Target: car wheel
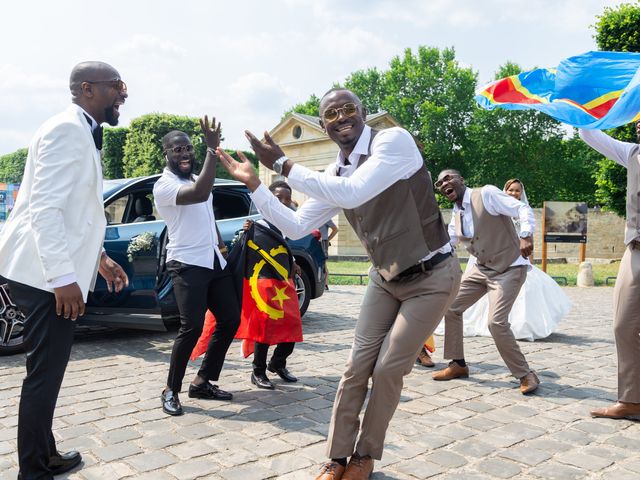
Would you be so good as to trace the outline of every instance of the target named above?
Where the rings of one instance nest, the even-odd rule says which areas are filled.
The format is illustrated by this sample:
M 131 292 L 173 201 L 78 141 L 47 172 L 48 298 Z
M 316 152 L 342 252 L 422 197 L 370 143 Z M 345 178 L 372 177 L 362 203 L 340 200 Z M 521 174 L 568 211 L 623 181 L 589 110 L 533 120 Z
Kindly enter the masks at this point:
M 0 355 L 8 355 L 23 351 L 23 339 L 24 315 L 12 301 L 7 284 L 0 284 Z
M 301 270 L 301 275 L 296 274 L 294 280 L 295 282 L 296 292 L 298 296 L 300 312 L 302 317 L 305 313 L 311 300 L 311 284 L 309 279 L 307 275 L 304 270 Z

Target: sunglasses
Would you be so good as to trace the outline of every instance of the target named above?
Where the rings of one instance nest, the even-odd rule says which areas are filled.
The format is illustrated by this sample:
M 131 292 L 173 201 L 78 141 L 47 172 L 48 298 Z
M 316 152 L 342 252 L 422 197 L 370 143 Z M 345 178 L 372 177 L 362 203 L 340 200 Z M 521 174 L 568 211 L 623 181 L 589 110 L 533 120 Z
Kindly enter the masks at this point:
M 192 144 L 186 144 L 188 145 L 183 145 L 177 146 L 164 150 L 164 153 L 168 153 L 166 152 L 171 151 L 177 154 L 179 154 L 183 152 L 184 151 L 188 153 L 189 153 L 193 152 L 194 148 Z
M 448 174 L 443 177 L 435 182 L 434 185 L 436 189 L 440 189 L 445 182 L 448 182 L 453 179 L 459 177 L 459 175 L 450 175 Z
M 330 123 L 336 121 L 339 117 L 341 111 L 345 117 L 349 117 L 354 116 L 357 112 L 357 106 L 353 103 L 346 103 L 340 108 L 332 108 L 326 109 L 322 115 L 323 119 L 326 123 Z
M 120 93 L 127 93 L 127 86 L 125 82 L 119 79 L 114 79 L 116 80 L 95 81 L 91 82 L 88 81 L 87 83 L 94 84 L 107 84 L 113 88 Z

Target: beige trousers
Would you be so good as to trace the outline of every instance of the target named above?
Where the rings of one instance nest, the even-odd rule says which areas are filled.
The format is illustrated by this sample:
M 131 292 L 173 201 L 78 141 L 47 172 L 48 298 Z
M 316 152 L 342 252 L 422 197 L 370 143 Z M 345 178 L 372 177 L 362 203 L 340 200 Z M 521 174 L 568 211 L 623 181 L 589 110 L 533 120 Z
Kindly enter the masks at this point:
M 622 259 L 614 291 L 614 331 L 618 361 L 618 399 L 623 402 L 640 403 L 640 250 L 635 250 L 627 247 Z
M 354 340 L 346 368 L 337 390 L 329 432 L 327 453 L 330 459 L 349 457 L 356 451 L 361 455 L 369 455 L 375 459 L 381 459 L 386 430 L 398 404 L 403 386 L 403 377 L 411 371 L 425 338 L 431 335 L 454 298 L 459 287 L 461 272 L 457 258 L 452 257 L 435 266 L 433 270 L 388 282 L 384 281 L 373 268 L 368 275 L 370 279 L 355 328 Z M 359 416 L 366 397 L 370 377 L 372 381 L 370 397 L 364 414 L 361 429 Z M 359 430 L 360 436 L 356 445 Z
M 519 266 L 511 267 L 504 272 L 500 273 L 480 265 L 474 266 L 463 277 L 457 297 L 445 315 L 445 328 L 444 359 L 464 359 L 463 330 L 463 313 L 484 295 L 488 295 L 489 304 L 488 327 L 501 356 L 514 377 L 521 378 L 530 372 L 530 368 L 515 339 L 510 327 L 508 316 L 520 290 L 526 278 L 527 266 Z

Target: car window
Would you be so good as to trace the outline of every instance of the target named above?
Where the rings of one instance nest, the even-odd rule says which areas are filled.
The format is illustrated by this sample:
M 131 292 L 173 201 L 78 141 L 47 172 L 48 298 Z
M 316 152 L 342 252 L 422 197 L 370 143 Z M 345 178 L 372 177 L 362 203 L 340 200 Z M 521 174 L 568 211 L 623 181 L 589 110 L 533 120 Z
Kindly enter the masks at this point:
M 153 198 L 152 192 L 144 191 L 135 191 L 121 196 L 112 201 L 105 209 L 105 215 L 109 224 L 121 224 L 154 221 L 161 218 L 156 208 Z M 144 199 L 139 206 L 142 210 L 137 212 L 136 207 L 137 201 Z
M 108 224 L 119 224 L 123 223 L 123 219 L 125 214 L 127 205 L 129 200 L 129 195 L 124 196 L 116 199 L 109 204 L 105 209 L 105 215 Z
M 249 213 L 250 202 L 247 194 L 241 191 L 235 191 L 231 189 L 215 188 L 213 192 L 213 206 L 215 217 L 218 220 L 237 218 L 247 216 Z

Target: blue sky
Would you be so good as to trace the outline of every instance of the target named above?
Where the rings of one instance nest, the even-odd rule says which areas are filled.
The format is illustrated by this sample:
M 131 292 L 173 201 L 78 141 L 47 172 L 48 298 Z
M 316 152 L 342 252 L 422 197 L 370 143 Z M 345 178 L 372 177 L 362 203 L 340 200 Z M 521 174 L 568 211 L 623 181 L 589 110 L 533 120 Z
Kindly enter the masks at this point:
M 87 59 L 105 60 L 117 68 L 129 86 L 130 97 L 121 110 L 121 125 L 144 113 L 159 112 L 196 116 L 214 115 L 223 122 L 226 148 L 249 148 L 242 132 L 246 129 L 261 132 L 276 125 L 285 109 L 308 98 L 311 93 L 320 94 L 355 70 L 371 67 L 385 68 L 393 56 L 418 46 L 455 47 L 460 63 L 478 72 L 480 84 L 491 79 L 498 66 L 510 59 L 526 69 L 538 66 L 555 66 L 562 58 L 595 49 L 592 26 L 605 7 L 619 5 L 619 1 L 597 0 L 368 0 L 272 0 L 216 1 L 116 0 L 89 3 L 76 0 L 12 2 L 3 7 L 3 24 L 0 34 L 0 155 L 24 146 L 42 122 L 69 104 L 68 75 L 74 64 Z

